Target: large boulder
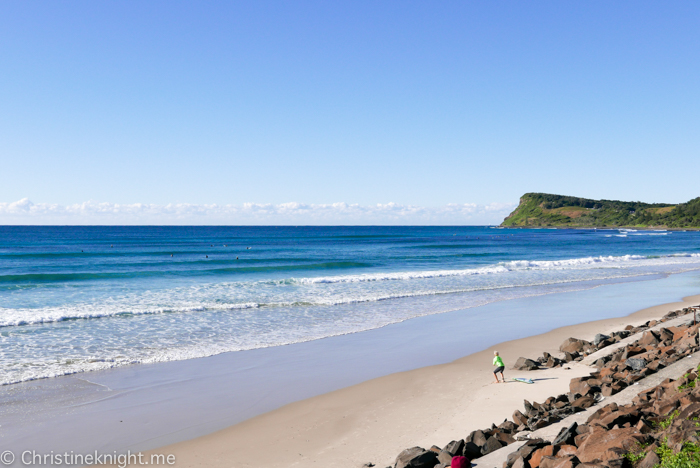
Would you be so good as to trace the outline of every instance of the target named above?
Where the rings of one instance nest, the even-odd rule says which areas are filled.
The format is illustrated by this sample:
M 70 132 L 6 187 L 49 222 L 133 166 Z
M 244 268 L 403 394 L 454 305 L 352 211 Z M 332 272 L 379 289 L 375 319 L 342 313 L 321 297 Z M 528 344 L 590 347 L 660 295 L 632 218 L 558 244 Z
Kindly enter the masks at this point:
M 646 352 L 645 348 L 635 345 L 629 345 L 624 348 L 622 355 L 620 357 L 621 360 L 625 360 L 632 357 L 642 353 Z
M 504 445 L 508 445 L 515 442 L 515 438 L 510 434 L 500 431 L 495 433 L 493 436 L 495 438 Z
M 517 453 L 524 459 L 528 459 L 534 451 L 547 445 L 549 445 L 549 442 L 546 442 L 542 439 L 529 439 L 518 449 Z
M 499 441 L 497 437 L 493 436 L 487 439 L 481 450 L 482 455 L 486 455 L 496 450 L 497 450 L 506 445 L 506 444 Z
M 420 447 L 414 447 L 402 451 L 397 457 L 395 463 L 394 468 L 434 468 L 438 463 L 438 455 L 432 451 L 427 451 Z
M 659 339 L 663 342 L 669 342 L 674 339 L 673 338 L 674 334 L 669 330 L 666 328 L 662 328 L 658 331 Z
M 564 444 L 569 445 L 575 444 L 574 443 L 577 432 L 578 425 L 575 421 L 572 425 L 566 428 L 562 428 L 554 440 L 552 445 L 560 445 Z
M 571 403 L 571 407 L 575 408 L 576 412 L 582 411 L 595 405 L 595 399 L 590 396 L 582 396 Z
M 648 452 L 644 459 L 636 466 L 639 468 L 652 468 L 659 465 L 661 461 L 657 454 L 653 450 Z
M 511 421 L 505 420 L 505 421 L 498 426 L 498 427 L 501 431 L 509 434 L 514 432 L 517 428 L 519 424 L 516 424 Z
M 532 417 L 535 414 L 537 414 L 537 410 L 528 400 L 524 400 L 524 404 L 525 414 L 528 418 Z
M 629 358 L 625 361 L 625 365 L 638 372 L 639 371 L 643 370 L 647 365 L 648 364 L 646 360 L 642 358 Z
M 509 468 L 513 466 L 517 459 L 522 459 L 522 456 L 516 451 L 517 452 L 513 452 L 508 455 L 506 460 L 503 465 L 503 468 Z
M 600 333 L 595 335 L 593 342 L 594 345 L 598 346 L 601 342 L 610 338 L 610 336 L 602 334 L 601 335 Z
M 638 343 L 642 346 L 656 345 L 660 343 L 659 335 L 658 335 L 652 331 L 648 330 L 643 333 L 641 338 L 639 339 Z
M 519 357 L 515 364 L 514 369 L 519 370 L 535 370 L 539 368 L 538 363 L 528 358 Z
M 561 360 L 552 356 L 548 356 L 550 357 L 542 364 L 546 367 L 547 367 L 551 368 L 560 366 L 563 362 Z
M 575 445 L 571 445 L 566 444 L 562 445 L 559 445 L 559 448 L 556 455 L 558 457 L 572 456 L 576 454 L 577 448 Z
M 620 452 L 628 452 L 638 445 L 638 443 L 644 440 L 644 436 L 637 431 L 635 427 L 606 430 L 601 427 L 596 427 L 580 444 L 576 454 L 579 460 L 584 463 L 591 463 L 597 460 L 604 463 L 609 460 L 617 459 L 621 458 Z
M 526 424 L 527 424 L 527 417 L 524 415 L 518 410 L 517 410 L 513 413 L 512 417 L 513 421 L 519 426 Z
M 636 425 L 640 418 L 640 412 L 632 408 L 625 407 L 612 412 L 598 420 L 598 424 L 599 424 L 608 428 L 612 428 L 616 425 L 620 427 L 628 423 L 631 425 Z
M 476 430 L 469 434 L 465 440 L 466 443 L 473 442 L 476 446 L 482 447 L 486 442 L 487 436 L 484 432 L 480 430 Z
M 438 454 L 438 462 L 449 466 L 451 463 L 454 454 L 451 453 L 444 450 L 441 450 Z
M 587 382 L 590 380 L 590 377 L 580 377 L 571 379 L 569 386 L 570 392 L 573 394 L 579 394 L 584 396 L 588 393 L 593 391 L 593 387 Z
M 471 442 L 466 442 L 464 446 L 462 455 L 472 460 L 481 457 L 481 447 L 470 441 Z
M 562 457 L 544 457 L 540 465 L 540 468 L 573 468 L 579 465 L 579 460 L 574 456 L 566 456 Z
M 443 449 L 445 451 L 452 454 L 453 456 L 462 455 L 465 443 L 464 440 L 459 440 L 455 441 L 452 441 L 446 445 Z
M 590 343 L 584 340 L 577 339 L 572 337 L 564 341 L 560 346 L 560 352 L 575 354 L 573 353 L 582 353 L 586 347 L 586 345 L 589 345 Z
M 548 445 L 534 451 L 528 461 L 531 468 L 539 468 L 542 461 L 543 457 L 548 456 L 554 456 L 555 446 L 551 445 Z

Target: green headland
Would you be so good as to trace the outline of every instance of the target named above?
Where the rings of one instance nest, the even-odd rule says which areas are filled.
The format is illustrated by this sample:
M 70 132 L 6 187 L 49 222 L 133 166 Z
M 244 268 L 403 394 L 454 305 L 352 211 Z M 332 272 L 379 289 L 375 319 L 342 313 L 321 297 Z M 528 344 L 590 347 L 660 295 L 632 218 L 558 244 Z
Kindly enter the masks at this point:
M 504 220 L 501 226 L 514 227 L 622 227 L 645 228 L 700 228 L 700 197 L 681 204 L 674 204 L 631 202 L 608 200 L 598 200 L 542 193 L 527 193 L 521 197 L 519 206 Z

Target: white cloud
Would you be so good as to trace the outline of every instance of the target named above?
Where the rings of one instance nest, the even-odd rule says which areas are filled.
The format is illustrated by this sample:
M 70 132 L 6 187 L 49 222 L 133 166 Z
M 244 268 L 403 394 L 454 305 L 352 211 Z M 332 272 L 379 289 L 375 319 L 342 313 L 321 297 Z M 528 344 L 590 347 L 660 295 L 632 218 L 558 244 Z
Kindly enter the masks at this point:
M 67 205 L 44 203 L 34 203 L 26 198 L 12 203 L 0 203 L 0 225 L 18 224 L 121 225 L 145 224 L 166 225 L 276 225 L 294 224 L 309 225 L 345 225 L 368 224 L 391 225 L 445 225 L 498 224 L 515 208 L 515 204 L 492 203 L 488 205 L 464 204 L 451 204 L 435 207 L 427 207 L 392 203 L 371 205 L 350 204 L 343 202 L 328 204 L 308 204 L 293 202 L 278 204 L 245 203 L 241 205 L 194 204 L 181 203 L 161 205 L 140 203 L 122 204 L 89 201 L 77 204 Z

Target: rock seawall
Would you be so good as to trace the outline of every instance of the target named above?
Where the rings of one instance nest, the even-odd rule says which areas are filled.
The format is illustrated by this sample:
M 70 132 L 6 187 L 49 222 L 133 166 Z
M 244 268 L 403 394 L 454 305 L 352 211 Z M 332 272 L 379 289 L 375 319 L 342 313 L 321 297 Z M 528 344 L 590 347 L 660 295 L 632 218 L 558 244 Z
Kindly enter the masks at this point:
M 602 403 L 606 398 L 619 392 L 698 350 L 698 333 L 700 326 L 692 322 L 666 328 L 658 325 L 692 312 L 696 308 L 687 308 L 666 314 L 660 321 L 651 321 L 639 327 L 630 326 L 609 335 L 597 334 L 592 342 L 569 337 L 560 347 L 561 358 L 545 353 L 537 359 L 520 358 L 515 365 L 525 371 L 543 367 L 560 367 L 572 362 L 601 355 L 592 363 L 598 370 L 588 376 L 571 379 L 568 393 L 551 397 L 541 403 L 525 401 L 523 411 L 515 410 L 511 419 L 485 429 L 473 431 L 463 439 L 454 440 L 444 447 L 433 446 L 428 449 L 414 447 L 404 450 L 397 457 L 392 468 L 449 468 L 452 457 L 461 456 L 474 460 L 501 449 L 519 439 L 527 442 L 508 456 L 503 468 L 572 468 L 578 466 L 620 468 L 650 468 L 682 455 L 699 442 L 700 422 L 700 389 L 695 387 L 697 371 L 690 368 L 677 382 L 669 379 L 660 385 L 639 394 L 634 404 L 619 407 L 615 404 L 603 406 L 584 424 L 575 423 L 563 429 L 553 441 L 527 438 L 531 432 L 561 421 L 572 415 Z M 603 350 L 610 346 L 612 350 L 607 354 Z

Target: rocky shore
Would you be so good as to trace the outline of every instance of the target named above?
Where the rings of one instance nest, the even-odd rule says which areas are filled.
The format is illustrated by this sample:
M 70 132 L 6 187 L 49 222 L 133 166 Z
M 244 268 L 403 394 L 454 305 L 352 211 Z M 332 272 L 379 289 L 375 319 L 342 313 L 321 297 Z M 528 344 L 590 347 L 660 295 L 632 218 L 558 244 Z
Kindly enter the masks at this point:
M 479 465 L 479 459 L 499 451 L 507 451 L 512 443 L 514 448 L 502 464 L 504 468 L 573 468 L 577 466 L 621 468 L 625 467 L 650 468 L 658 465 L 671 466 L 679 460 L 695 460 L 696 465 L 682 466 L 700 466 L 699 446 L 700 419 L 700 388 L 694 387 L 698 371 L 693 368 L 680 373 L 677 380 L 667 379 L 659 385 L 640 392 L 629 405 L 605 404 L 607 398 L 640 383 L 698 350 L 698 326 L 694 319 L 696 307 L 667 313 L 660 321 L 653 320 L 637 327 L 630 326 L 608 335 L 599 334 L 591 342 L 574 338 L 567 339 L 560 347 L 560 357 L 545 353 L 537 359 L 521 357 L 514 367 L 520 370 L 534 370 L 544 367 L 565 367 L 574 363 L 593 365 L 594 371 L 587 376 L 571 379 L 568 393 L 550 397 L 541 403 L 525 401 L 523 411 L 515 410 L 511 419 L 482 430 L 473 431 L 465 438 L 452 441 L 444 447 L 433 446 L 428 449 L 415 447 L 404 450 L 396 458 L 393 468 L 447 468 L 454 456 L 465 456 Z M 575 422 L 565 427 L 551 440 L 534 437 L 534 432 L 554 424 L 566 424 L 568 417 L 595 407 L 601 407 L 582 424 Z

